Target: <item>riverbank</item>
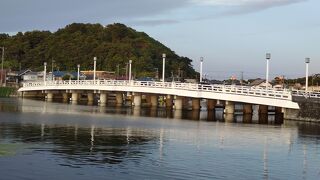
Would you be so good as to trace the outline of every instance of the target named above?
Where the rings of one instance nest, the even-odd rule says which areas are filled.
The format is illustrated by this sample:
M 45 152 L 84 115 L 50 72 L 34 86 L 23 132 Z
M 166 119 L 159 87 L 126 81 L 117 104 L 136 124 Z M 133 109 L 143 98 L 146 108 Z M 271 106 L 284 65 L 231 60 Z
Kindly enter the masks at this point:
M 9 97 L 16 96 L 17 92 L 17 90 L 15 88 L 11 87 L 0 87 L 0 97 Z

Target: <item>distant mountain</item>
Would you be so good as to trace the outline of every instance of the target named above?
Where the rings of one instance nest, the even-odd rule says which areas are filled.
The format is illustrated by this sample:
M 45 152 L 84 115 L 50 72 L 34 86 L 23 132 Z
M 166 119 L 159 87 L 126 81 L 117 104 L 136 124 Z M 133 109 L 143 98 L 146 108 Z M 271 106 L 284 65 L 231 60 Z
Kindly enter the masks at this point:
M 150 76 L 154 78 L 157 69 L 161 77 L 162 65 L 162 53 L 167 53 L 166 70 L 166 76 L 179 75 L 190 78 L 194 77 L 198 74 L 193 68 L 191 64 L 192 60 L 188 58 L 179 56 L 173 51 L 156 40 L 150 37 L 145 32 L 139 32 L 122 24 L 117 23 L 109 25 L 105 27 L 99 24 L 89 24 L 73 23 L 55 32 L 45 31 L 35 31 L 22 33 L 20 32 L 13 36 L 6 34 L 0 34 L 0 46 L 5 46 L 6 50 L 5 57 L 5 66 L 15 70 L 20 68 L 25 69 L 29 68 L 35 70 L 42 70 L 44 61 L 48 63 L 48 69 L 51 70 L 52 59 L 55 62 L 54 69 L 65 70 L 75 70 L 77 65 L 80 64 L 83 70 L 93 69 L 93 57 L 97 56 L 97 70 L 117 71 L 118 67 L 121 75 L 125 73 L 126 63 L 131 59 L 133 60 L 132 67 L 133 73 L 138 77 Z

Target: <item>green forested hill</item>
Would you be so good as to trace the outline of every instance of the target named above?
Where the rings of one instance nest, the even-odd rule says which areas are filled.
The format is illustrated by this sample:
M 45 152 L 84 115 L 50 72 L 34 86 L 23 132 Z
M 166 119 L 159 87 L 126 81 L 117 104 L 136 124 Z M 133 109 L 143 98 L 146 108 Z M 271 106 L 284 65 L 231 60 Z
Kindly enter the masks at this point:
M 81 64 L 81 69 L 92 69 L 94 56 L 98 57 L 97 66 L 98 70 L 116 71 L 119 64 L 120 74 L 125 72 L 124 68 L 129 59 L 133 59 L 133 71 L 137 77 L 144 76 L 153 76 L 157 68 L 160 73 L 162 69 L 162 53 L 167 53 L 166 75 L 170 76 L 172 71 L 176 75 L 179 73 L 186 77 L 193 77 L 197 74 L 192 67 L 191 62 L 189 58 L 179 56 L 159 42 L 150 37 L 146 34 L 142 32 L 138 32 L 122 24 L 112 24 L 105 27 L 99 24 L 89 24 L 73 23 L 53 33 L 48 31 L 36 31 L 21 33 L 20 32 L 13 36 L 5 34 L 0 34 L 0 46 L 5 46 L 6 51 L 5 56 L 6 61 L 5 66 L 14 70 L 18 70 L 21 64 L 22 69 L 29 68 L 33 70 L 42 70 L 44 61 L 48 63 L 48 68 L 51 69 L 51 65 L 52 59 L 56 62 L 54 68 L 62 70 L 75 70 L 77 64 Z

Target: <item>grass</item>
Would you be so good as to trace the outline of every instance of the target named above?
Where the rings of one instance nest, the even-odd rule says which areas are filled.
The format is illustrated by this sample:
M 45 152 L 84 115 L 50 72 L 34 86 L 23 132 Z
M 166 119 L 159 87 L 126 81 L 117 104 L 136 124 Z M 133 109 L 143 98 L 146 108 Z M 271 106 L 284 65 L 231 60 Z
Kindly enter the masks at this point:
M 0 97 L 9 97 L 10 95 L 14 93 L 14 88 L 10 87 L 0 87 Z

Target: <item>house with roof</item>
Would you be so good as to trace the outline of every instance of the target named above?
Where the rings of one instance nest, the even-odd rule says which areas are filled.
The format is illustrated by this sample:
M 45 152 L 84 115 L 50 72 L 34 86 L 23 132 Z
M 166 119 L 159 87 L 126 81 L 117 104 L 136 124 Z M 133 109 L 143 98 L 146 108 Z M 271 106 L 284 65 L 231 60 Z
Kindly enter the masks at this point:
M 258 87 L 272 87 L 273 86 L 269 81 L 267 84 L 265 79 L 261 79 L 260 78 L 253 80 L 249 85 L 249 86 Z
M 78 74 L 77 72 L 73 72 L 59 71 L 54 71 L 52 74 L 50 71 L 51 77 L 51 79 L 53 74 L 53 79 L 56 80 L 67 80 L 64 78 L 77 79 Z M 86 78 L 85 74 L 80 72 L 80 74 L 79 79 L 82 80 L 86 79 Z

